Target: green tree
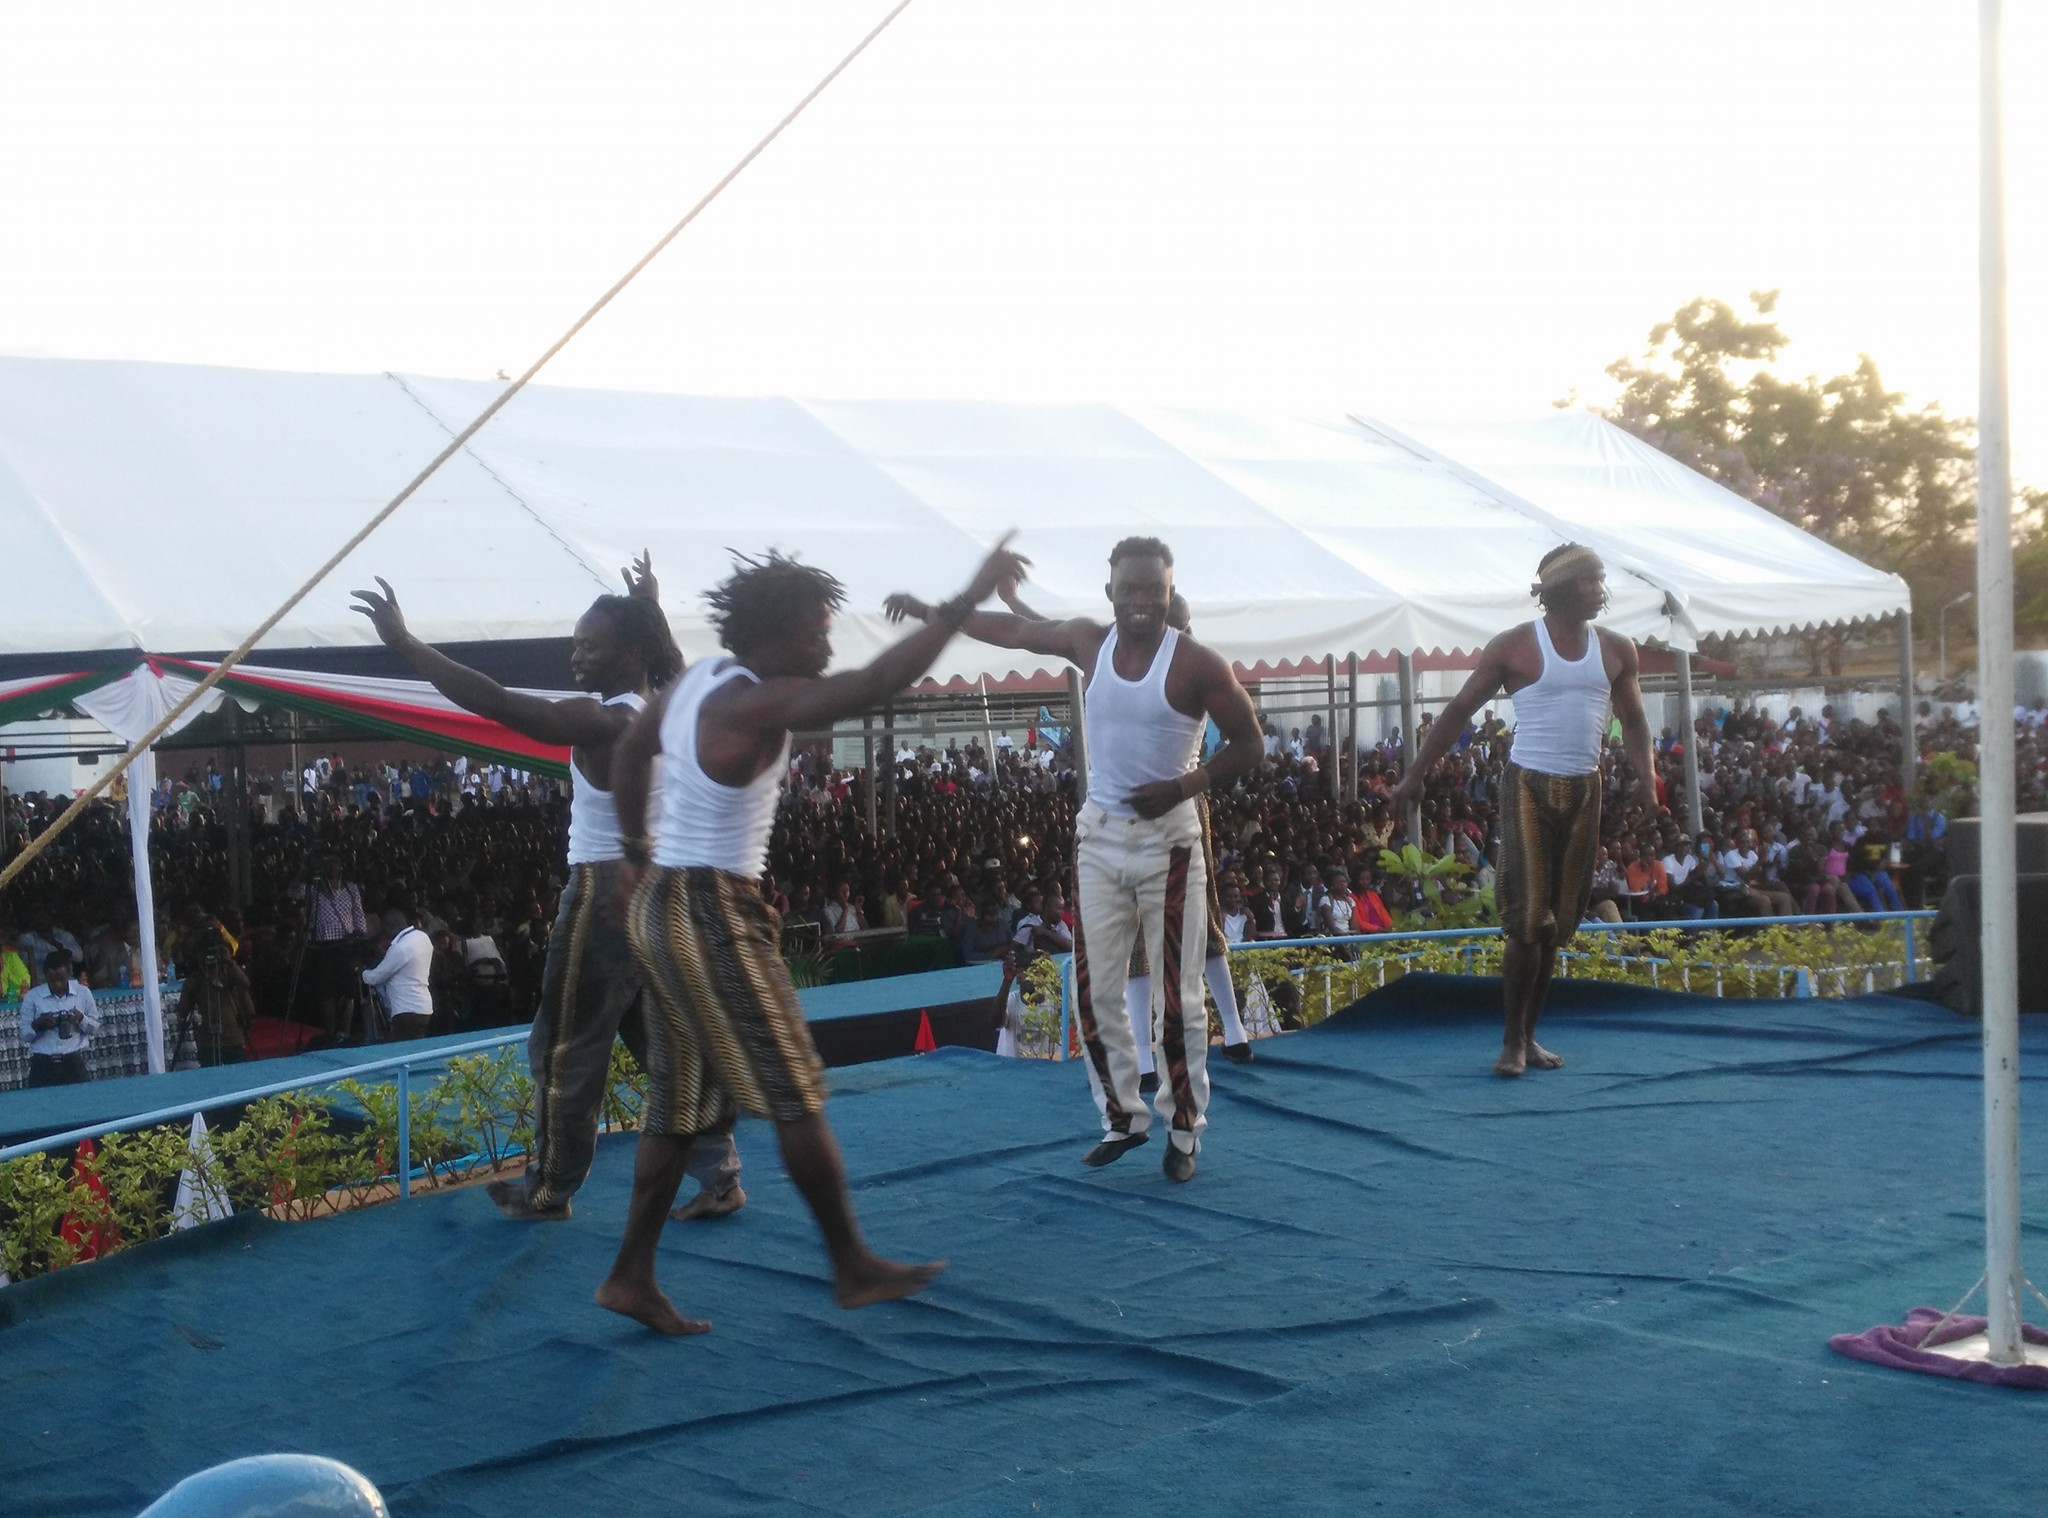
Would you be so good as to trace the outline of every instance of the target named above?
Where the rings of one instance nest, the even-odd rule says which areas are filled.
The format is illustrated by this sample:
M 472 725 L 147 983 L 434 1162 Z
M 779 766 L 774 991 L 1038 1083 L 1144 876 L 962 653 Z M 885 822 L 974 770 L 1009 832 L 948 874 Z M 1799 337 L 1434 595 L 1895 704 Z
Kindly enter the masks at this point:
M 1902 394 L 1886 389 L 1875 361 L 1865 354 L 1851 372 L 1828 379 L 1785 377 L 1774 367 L 1789 339 L 1773 317 L 1778 291 L 1752 292 L 1746 314 L 1719 300 L 1698 297 L 1652 328 L 1644 353 L 1612 363 L 1606 372 L 1622 386 L 1607 418 L 1696 470 L 1874 566 L 1901 574 L 1923 616 L 1974 583 L 1974 422 L 1946 415 L 1937 404 L 1912 409 Z M 2033 491 L 2015 501 L 2019 621 L 2048 626 L 2048 540 L 2040 526 L 2048 492 Z M 1806 635 L 1814 673 L 1840 673 L 1845 634 L 1839 629 L 1817 629 Z

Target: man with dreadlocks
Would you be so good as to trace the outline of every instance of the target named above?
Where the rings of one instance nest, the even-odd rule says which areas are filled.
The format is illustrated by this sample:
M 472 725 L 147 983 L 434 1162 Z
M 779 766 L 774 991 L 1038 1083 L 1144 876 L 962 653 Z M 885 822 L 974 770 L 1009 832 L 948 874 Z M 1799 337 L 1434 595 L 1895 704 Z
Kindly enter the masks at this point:
M 1066 659 L 1084 672 L 1087 795 L 1074 824 L 1076 896 L 1075 973 L 1077 1010 L 1103 1136 L 1082 1158 L 1088 1166 L 1104 1166 L 1148 1140 L 1149 1116 L 1142 1097 L 1134 1031 L 1123 1010 L 1133 945 L 1141 941 L 1156 983 L 1147 1025 L 1163 1071 L 1155 1106 L 1169 1129 L 1161 1170 L 1174 1183 L 1191 1180 L 1206 1124 L 1208 1025 L 1202 1001 L 1207 939 L 1207 857 L 1196 797 L 1253 769 L 1263 757 L 1263 735 L 1251 701 L 1222 657 L 1172 626 L 1173 558 L 1169 546 L 1154 537 L 1118 541 L 1109 554 L 1111 626 L 1084 617 L 1051 623 L 1015 614 L 975 613 L 964 624 L 968 635 L 993 644 Z M 1215 720 L 1226 743 L 1205 763 L 1198 762 L 1206 718 Z M 931 611 L 913 598 L 894 597 L 890 609 L 919 616 Z
M 447 657 L 409 633 L 391 587 L 380 578 L 381 593 L 359 590 L 356 610 L 369 617 L 382 639 L 455 704 L 544 743 L 570 746 L 573 783 L 567 858 L 570 876 L 548 944 L 541 997 L 527 1045 L 535 1090 L 534 1149 L 523 1178 L 492 1181 L 488 1193 L 505 1214 L 519 1220 L 564 1220 L 591 1166 L 616 1036 L 645 1066 L 642 978 L 621 926 L 602 909 L 611 897 L 623 851 L 610 789 L 614 747 L 653 691 L 676 680 L 683 662 L 661 610 L 650 562 L 644 557 L 623 573 L 629 594 L 601 596 L 575 625 L 570 660 L 574 681 L 597 698 L 554 701 L 510 691 L 494 680 Z M 739 1161 L 728 1129 L 697 1147 L 691 1165 L 701 1190 L 676 1216 L 694 1218 L 728 1215 L 744 1204 Z
M 1478 710 L 1503 689 L 1515 705 L 1516 725 L 1500 796 L 1502 845 L 1495 892 L 1504 933 L 1504 1039 L 1494 1072 L 1507 1077 L 1562 1066 L 1563 1059 L 1538 1044 L 1534 1036 L 1560 946 L 1576 932 L 1589 898 L 1600 819 L 1600 755 L 1610 707 L 1621 722 L 1628 760 L 1653 801 L 1656 782 L 1651 735 L 1642 704 L 1635 643 L 1591 623 L 1607 602 L 1604 564 L 1592 548 L 1567 543 L 1543 557 L 1532 592 L 1545 614 L 1494 638 L 1483 650 L 1473 674 L 1440 715 L 1392 794 L 1399 810 L 1420 801 L 1427 774 Z
M 779 946 L 780 921 L 759 888 L 795 729 L 816 730 L 874 708 L 921 676 L 972 609 L 1003 583 L 1021 577 L 1024 561 L 1000 545 L 934 620 L 860 669 L 829 676 L 831 619 L 845 592 L 834 576 L 779 554 L 739 559 L 735 572 L 708 595 L 714 625 L 731 657 L 700 661 L 637 721 L 616 755 L 612 778 L 628 863 L 620 875 L 629 933 L 653 993 L 650 1078 L 625 1233 L 610 1273 L 594 1295 L 599 1304 L 668 1334 L 705 1333 L 710 1324 L 683 1317 L 660 1289 L 654 1267 L 661 1226 L 697 1136 L 730 1125 L 735 1105 L 774 1123 L 788 1173 L 814 1214 L 830 1256 L 838 1304 L 849 1309 L 906 1296 L 926 1285 L 943 1263 L 909 1265 L 876 1257 L 862 1240 L 835 1140 L 824 1117 L 825 1078 Z M 658 839 L 645 828 L 654 762 L 661 757 Z

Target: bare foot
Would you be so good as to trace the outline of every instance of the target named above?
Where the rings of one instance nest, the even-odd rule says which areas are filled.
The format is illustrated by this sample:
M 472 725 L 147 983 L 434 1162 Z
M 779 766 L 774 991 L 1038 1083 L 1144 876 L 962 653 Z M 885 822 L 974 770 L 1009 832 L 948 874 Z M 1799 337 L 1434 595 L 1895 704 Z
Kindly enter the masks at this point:
M 595 1290 L 594 1299 L 598 1305 L 633 1319 L 660 1333 L 673 1336 L 685 1336 L 709 1333 L 713 1327 L 709 1322 L 683 1317 L 658 1287 L 635 1287 L 609 1277 Z
M 916 1294 L 945 1269 L 947 1261 L 911 1265 L 870 1256 L 863 1263 L 840 1274 L 835 1289 L 836 1301 L 841 1308 L 850 1310 Z
M 1563 1058 L 1544 1048 L 1532 1039 L 1526 1043 L 1525 1054 L 1527 1067 L 1547 1070 L 1561 1068 L 1565 1062 Z
M 1528 1062 L 1526 1049 L 1504 1050 L 1493 1066 L 1494 1073 L 1506 1077 L 1520 1077 L 1524 1072 Z

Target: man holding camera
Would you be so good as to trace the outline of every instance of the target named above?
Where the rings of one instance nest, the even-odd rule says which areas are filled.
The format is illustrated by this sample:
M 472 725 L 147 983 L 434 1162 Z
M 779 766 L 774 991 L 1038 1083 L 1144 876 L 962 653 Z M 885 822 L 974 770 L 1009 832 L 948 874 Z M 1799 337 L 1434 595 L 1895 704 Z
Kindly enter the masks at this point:
M 58 948 L 43 957 L 44 983 L 30 988 L 22 997 L 20 1012 L 21 1037 L 28 1050 L 27 1087 L 32 1088 L 81 1083 L 92 1079 L 85 1052 L 99 1024 L 91 991 L 71 978 L 72 960 L 68 952 Z

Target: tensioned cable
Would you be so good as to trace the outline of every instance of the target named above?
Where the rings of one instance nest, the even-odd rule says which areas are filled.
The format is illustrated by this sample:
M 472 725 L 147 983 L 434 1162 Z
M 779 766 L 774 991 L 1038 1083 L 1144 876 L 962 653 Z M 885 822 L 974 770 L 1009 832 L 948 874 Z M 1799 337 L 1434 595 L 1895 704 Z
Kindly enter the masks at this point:
M 152 728 L 129 748 L 107 773 L 83 791 L 49 827 L 28 843 L 0 873 L 0 888 L 4 888 L 51 842 L 191 708 L 210 691 L 315 588 L 465 445 L 746 169 L 912 2 L 901 0 L 691 207 L 689 211 L 612 285 L 581 316 L 366 523 Z

